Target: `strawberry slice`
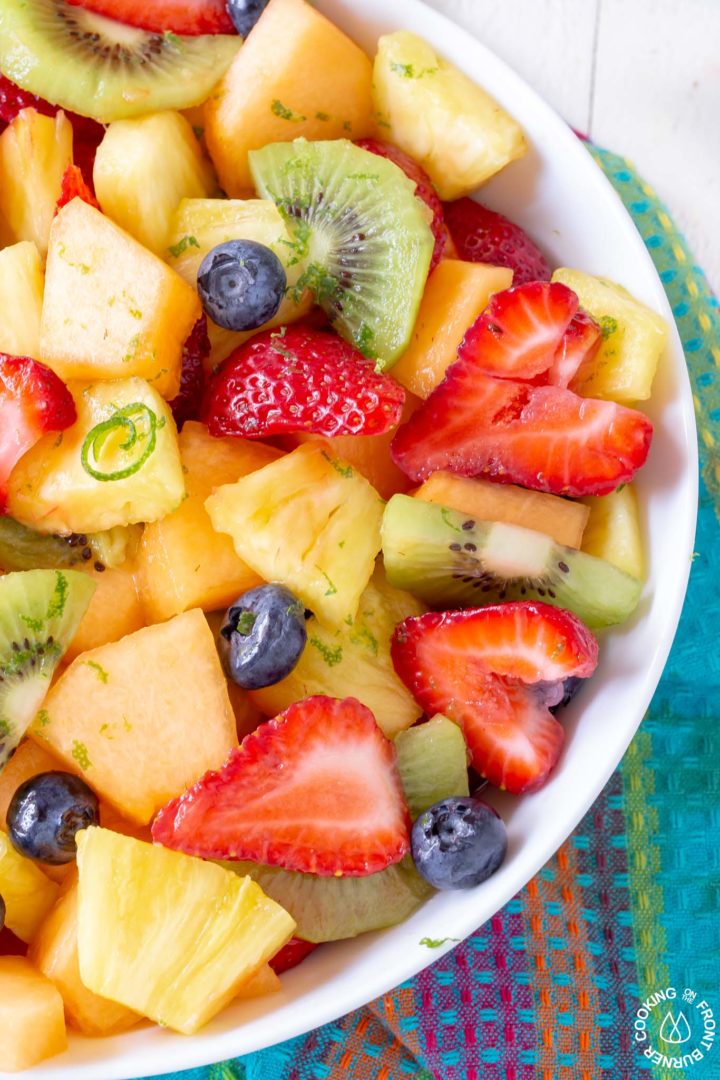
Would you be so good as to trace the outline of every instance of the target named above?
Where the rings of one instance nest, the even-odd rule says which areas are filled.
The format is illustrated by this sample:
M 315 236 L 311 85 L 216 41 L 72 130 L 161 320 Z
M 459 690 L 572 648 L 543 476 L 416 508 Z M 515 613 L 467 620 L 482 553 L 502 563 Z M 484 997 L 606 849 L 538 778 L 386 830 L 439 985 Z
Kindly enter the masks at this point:
M 242 859 L 325 876 L 373 874 L 400 860 L 409 849 L 409 820 L 397 772 L 394 747 L 380 731 L 371 712 L 356 700 L 315 696 L 299 702 L 246 737 L 219 772 L 208 772 L 186 793 L 164 806 L 152 825 L 153 840 L 172 848 L 206 858 Z
M 373 364 L 351 345 L 334 334 L 295 325 L 257 335 L 233 352 L 210 382 L 203 416 L 213 436 L 231 435 L 256 438 L 300 432 L 312 432 L 326 436 L 383 434 L 399 423 L 405 396 L 402 387 L 389 376 L 375 372 Z
M 309 942 L 293 936 L 269 962 L 270 967 L 279 975 L 297 966 L 312 952 L 318 947 L 316 943 Z
M 65 384 L 45 365 L 26 357 L 14 357 L 0 353 L 0 514 L 5 510 L 7 481 L 17 461 L 47 432 L 63 430 L 75 422 L 76 412 L 74 401 Z
M 180 35 L 232 34 L 236 32 L 224 0 L 130 0 L 67 0 L 70 4 L 145 30 L 158 33 L 173 32 Z
M 547 382 L 562 388 L 568 388 L 582 365 L 592 363 L 602 341 L 601 328 L 589 314 L 582 310 L 578 310 L 568 327 L 557 350 L 553 363 L 547 371 Z
M 207 318 L 203 315 L 196 323 L 183 346 L 180 390 L 170 405 L 177 426 L 179 430 L 186 421 L 199 419 L 206 386 L 205 362 L 210 353 L 211 345 L 207 330 Z
M 395 669 L 428 714 L 443 713 L 462 727 L 469 749 L 473 768 L 493 784 L 516 794 L 542 786 L 558 757 L 565 737 L 561 726 L 551 713 L 547 703 L 561 700 L 563 682 L 569 678 L 586 678 L 596 669 L 598 648 L 596 639 L 574 614 L 537 602 L 514 602 L 477 609 L 432 613 L 404 620 L 396 629 L 391 648 Z M 554 697 L 547 690 L 555 684 L 560 690 Z
M 100 207 L 92 191 L 85 181 L 81 169 L 76 165 L 72 164 L 67 167 L 63 176 L 61 184 L 61 193 L 56 206 L 56 213 L 76 197 L 78 197 L 99 211 Z
M 467 332 L 458 350 L 458 358 L 472 362 L 476 370 L 497 377 L 530 380 L 547 371 L 553 364 L 578 308 L 578 299 L 575 293 L 560 283 L 552 283 L 538 281 L 508 289 L 494 295 L 486 308 Z
M 538 280 L 550 279 L 551 269 L 543 253 L 521 228 L 503 216 L 468 198 L 461 199 L 444 205 L 445 219 L 459 258 L 468 261 L 508 267 L 514 271 L 513 285 L 519 285 Z
M 580 397 L 569 390 L 492 377 L 479 373 L 473 363 L 462 359 L 450 367 L 443 382 L 397 432 L 390 446 L 394 462 L 414 481 L 419 482 L 440 469 L 471 477 L 481 476 L 559 495 L 579 496 L 607 494 L 629 480 L 646 460 L 652 436 L 652 424 L 644 414 L 611 402 Z
M 416 184 L 415 194 L 426 204 L 432 215 L 431 229 L 435 238 L 435 245 L 430 266 L 430 273 L 444 255 L 449 238 L 442 203 L 427 173 L 412 157 L 394 145 L 380 140 L 369 139 L 357 140 L 357 145 L 372 153 L 392 161 Z

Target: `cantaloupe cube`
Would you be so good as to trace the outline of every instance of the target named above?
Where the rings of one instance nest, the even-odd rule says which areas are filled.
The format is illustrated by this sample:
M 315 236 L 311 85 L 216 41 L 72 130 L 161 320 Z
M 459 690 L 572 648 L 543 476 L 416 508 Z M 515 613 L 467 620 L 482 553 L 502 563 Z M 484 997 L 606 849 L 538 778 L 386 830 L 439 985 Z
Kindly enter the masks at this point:
M 141 1020 L 138 1015 L 125 1007 L 101 997 L 86 988 L 80 977 L 77 936 L 78 904 L 78 885 L 75 881 L 72 886 L 55 904 L 40 927 L 28 951 L 28 958 L 40 972 L 53 982 L 62 996 L 67 1022 L 86 1035 L 97 1036 L 115 1034 L 129 1029 Z
M 257 25 L 207 102 L 205 116 L 205 138 L 224 190 L 234 198 L 253 188 L 247 153 L 270 143 L 291 141 L 299 137 L 327 140 L 342 138 L 358 139 L 370 134 L 372 123 L 372 66 L 367 56 L 334 25 L 303 0 L 271 0 Z
M 21 941 L 30 942 L 55 900 L 58 892 L 58 885 L 50 880 L 35 863 L 16 852 L 5 832 L 0 832 L 0 893 L 6 904 L 6 925 Z
M 549 494 L 530 491 L 513 485 L 497 484 L 486 480 L 465 478 L 443 471 L 437 471 L 413 493 L 415 497 L 466 513 L 480 520 L 505 522 L 541 532 L 552 537 L 559 543 L 580 549 L 589 512 L 587 506 Z
M 120 567 L 106 569 L 101 572 L 92 567 L 88 572 L 96 582 L 96 589 L 88 608 L 72 641 L 65 654 L 64 660 L 69 663 L 79 654 L 117 640 L 143 627 L 146 623 L 143 605 L 139 596 L 135 578 L 135 567 L 132 562 Z
M 442 380 L 448 367 L 457 359 L 457 351 L 467 331 L 487 305 L 492 295 L 511 286 L 514 273 L 510 269 L 444 258 L 428 279 L 410 346 L 392 369 L 392 375 L 408 390 L 424 400 Z
M 296 924 L 285 910 L 266 896 L 257 884 L 215 864 L 93 827 L 78 834 L 78 864 L 80 877 L 78 939 L 81 977 L 87 987 L 164 1025 L 191 1035 L 223 1008 L 290 937 Z
M 258 725 L 271 716 L 282 710 L 265 714 L 247 691 L 240 687 L 232 679 L 227 679 L 227 688 L 232 708 L 235 715 L 238 743 L 248 734 L 257 729 Z M 206 614 L 213 637 L 216 639 L 225 620 L 225 610 Z
M 20 957 L 2 956 L 0 962 L 0 1071 L 17 1072 L 31 1067 L 67 1049 L 67 1040 L 62 997 L 51 981 L 33 967 L 27 959 Z
M 66 670 L 45 698 L 43 724 L 36 721 L 32 733 L 46 742 L 52 751 L 82 773 L 87 782 L 125 817 L 144 826 L 157 810 L 209 769 L 218 768 L 236 744 L 235 723 L 213 637 L 202 613 L 195 609 L 164 623 L 141 629 L 121 640 L 80 655 Z
M 231 483 L 281 457 L 281 452 L 258 442 L 231 438 L 213 438 L 202 424 L 187 421 L 179 436 L 179 444 L 188 495 L 175 512 L 145 528 L 138 555 L 138 573 L 145 610 L 150 621 L 160 621 L 195 606 L 210 611 L 227 606 L 243 592 L 260 583 L 261 579 L 237 554 L 230 537 L 215 531 L 204 506 L 205 499 L 220 485 Z
M 39 337 L 44 285 L 43 269 L 37 247 L 33 241 L 22 241 L 0 251 L 0 310 L 2 314 L 0 321 L 0 351 L 12 355 L 39 358 Z
M 6 818 L 9 805 L 16 790 L 27 780 L 44 772 L 66 769 L 66 765 L 29 737 L 23 741 L 0 773 L 0 830 L 7 831 Z M 72 864 L 54 866 L 43 864 L 42 872 L 54 882 L 63 883 L 72 871 Z
M 600 324 L 603 337 L 599 350 L 579 368 L 569 388 L 584 396 L 630 403 L 649 399 L 658 364 L 667 340 L 668 328 L 664 319 L 632 296 L 626 289 L 614 282 L 575 270 L 560 268 L 554 272 L 552 280 L 561 282 L 578 294 L 581 306 Z
M 171 400 L 179 389 L 183 344 L 202 312 L 198 294 L 158 258 L 107 217 L 80 199 L 73 199 L 53 220 L 50 236 L 40 339 L 41 358 L 65 381 L 143 377 L 163 396 Z

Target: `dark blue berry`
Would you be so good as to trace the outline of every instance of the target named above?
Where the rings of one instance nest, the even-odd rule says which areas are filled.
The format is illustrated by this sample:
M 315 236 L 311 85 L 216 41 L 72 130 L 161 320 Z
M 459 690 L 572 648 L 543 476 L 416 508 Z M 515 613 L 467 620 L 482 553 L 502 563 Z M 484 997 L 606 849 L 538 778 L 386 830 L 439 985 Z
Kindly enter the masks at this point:
M 5 902 L 2 896 L 0 896 L 0 932 L 3 929 L 5 924 L 6 908 Z
M 227 6 L 228 12 L 239 34 L 244 37 L 251 31 L 270 0 L 227 0 Z
M 8 808 L 6 820 L 9 838 L 16 850 L 26 857 L 52 865 L 60 865 L 73 861 L 76 855 L 75 833 L 99 822 L 98 798 L 83 780 L 71 774 L 59 771 L 41 773 L 25 781 L 15 792 Z
M 232 240 L 214 247 L 202 261 L 197 278 L 198 292 L 206 314 L 217 324 L 232 331 L 245 331 L 258 328 L 270 320 L 277 312 L 284 297 L 287 284 L 285 269 L 277 255 L 269 248 L 257 242 L 246 240 Z
M 480 799 L 471 797 L 451 797 L 434 804 L 416 820 L 411 833 L 412 854 L 417 870 L 434 888 L 446 890 L 468 888 L 478 885 L 492 875 L 503 862 L 507 848 L 507 837 L 504 823 L 494 809 Z
M 542 681 L 532 684 L 530 688 L 539 703 L 553 713 L 567 705 L 575 696 L 585 680 L 577 677 L 569 677 L 564 680 Z
M 304 605 L 284 586 L 277 584 L 267 584 L 246 592 L 228 610 L 218 638 L 220 655 L 229 678 L 246 690 L 258 689 L 275 684 L 291 673 L 299 661 L 307 640 Z

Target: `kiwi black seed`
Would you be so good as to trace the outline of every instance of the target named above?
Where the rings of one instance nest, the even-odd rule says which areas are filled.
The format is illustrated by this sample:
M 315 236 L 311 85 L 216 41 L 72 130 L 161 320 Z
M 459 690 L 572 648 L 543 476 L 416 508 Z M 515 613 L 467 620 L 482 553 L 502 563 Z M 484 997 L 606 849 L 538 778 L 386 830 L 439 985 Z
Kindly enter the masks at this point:
M 478 606 L 509 600 L 537 600 L 573 611 L 590 627 L 597 628 L 625 621 L 638 604 L 643 584 L 606 561 L 560 544 L 541 532 L 504 523 L 475 521 L 452 509 L 402 495 L 394 495 L 385 508 L 382 531 L 385 568 L 390 583 L 413 593 L 435 607 Z

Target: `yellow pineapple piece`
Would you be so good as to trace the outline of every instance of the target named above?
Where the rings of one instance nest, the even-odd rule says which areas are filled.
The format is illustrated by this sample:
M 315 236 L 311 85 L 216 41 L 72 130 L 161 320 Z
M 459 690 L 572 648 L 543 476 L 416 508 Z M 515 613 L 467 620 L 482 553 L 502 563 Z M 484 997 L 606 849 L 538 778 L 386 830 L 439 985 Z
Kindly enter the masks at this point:
M 444 377 L 447 369 L 457 358 L 457 351 L 467 331 L 487 305 L 493 294 L 512 286 L 513 273 L 510 269 L 449 259 L 443 259 L 428 279 L 410 345 L 392 369 L 393 376 L 408 390 L 425 400 Z
M 280 458 L 281 452 L 261 443 L 237 438 L 212 438 L 202 424 L 187 421 L 178 438 L 188 496 L 174 512 L 145 528 L 139 552 L 138 571 L 141 592 L 148 620 L 158 622 L 193 607 L 209 611 L 228 606 L 243 592 L 261 583 L 260 577 L 237 555 L 230 537 L 215 531 L 205 508 L 205 499 L 220 485 L 230 483 Z
M 65 171 L 73 161 L 73 134 L 71 124 L 62 111 L 54 117 L 41 116 L 33 107 L 21 111 L 0 137 L 0 210 L 8 225 L 12 237 L 17 241 L 34 241 L 43 258 L 47 250 L 50 230 Z
M 485 91 L 452 64 L 440 57 L 426 41 L 411 32 L 400 31 L 380 38 L 374 69 L 373 87 L 378 127 L 382 137 L 397 145 L 413 157 L 426 169 L 442 200 L 453 200 L 469 193 L 528 150 L 524 135 L 517 122 Z
M 167 111 L 111 123 L 98 149 L 93 172 L 95 192 L 103 212 L 148 248 L 164 258 L 166 252 L 172 217 L 181 199 L 206 197 L 218 188 L 215 177 L 189 122 L 179 112 Z
M 293 703 L 316 694 L 338 697 L 353 696 L 372 710 L 378 724 L 389 739 L 416 721 L 423 712 L 395 672 L 390 653 L 390 642 L 397 623 L 408 617 L 422 614 L 427 608 L 412 595 L 388 585 L 383 569 L 379 565 L 362 595 L 356 616 L 348 626 L 344 624 L 338 629 L 326 629 L 314 616 L 307 621 L 308 643 L 294 671 L 279 683 L 251 693 L 250 697 L 269 716 L 277 715 Z
M 61 210 L 53 222 L 50 235 L 40 339 L 41 359 L 66 381 L 81 379 L 94 380 L 138 376 L 147 380 L 169 401 L 179 390 L 183 344 L 202 312 L 198 294 L 164 263 L 98 210 L 77 197 Z
M 117 640 L 143 627 L 146 623 L 144 606 L 138 593 L 134 563 L 129 563 L 124 566 L 106 569 L 101 572 L 93 567 L 87 571 L 96 582 L 96 589 L 76 633 L 63 658 L 68 663 L 82 653 Z
M 50 880 L 34 863 L 17 852 L 4 832 L 0 832 L 0 893 L 6 905 L 6 925 L 17 937 L 26 942 L 30 942 L 55 900 L 58 892 L 58 885 Z
M 231 535 L 238 555 L 266 581 L 279 581 L 288 586 L 324 625 L 335 628 L 356 615 L 360 597 L 371 576 L 380 546 L 380 526 L 383 502 L 367 480 L 346 463 L 331 456 L 322 444 L 305 444 L 279 460 L 231 485 L 222 486 L 204 502 L 215 530 Z
M 665 319 L 634 298 L 622 285 L 572 269 L 562 268 L 554 272 L 552 280 L 561 282 L 578 294 L 581 306 L 600 324 L 603 338 L 600 348 L 593 358 L 581 365 L 569 388 L 584 396 L 630 403 L 649 399 L 658 364 L 666 344 L 668 331 Z
M 51 980 L 62 996 L 67 1022 L 82 1033 L 92 1036 L 116 1034 L 127 1030 L 139 1022 L 140 1016 L 123 1006 L 100 997 L 85 987 L 80 976 L 78 952 L 78 884 L 75 880 L 66 893 L 58 899 L 35 935 L 28 952 L 28 958 L 41 973 Z
M 192 1034 L 221 1010 L 291 936 L 296 924 L 287 912 L 264 894 L 258 885 L 213 863 L 93 827 L 78 835 L 79 901 L 78 940 L 81 978 L 89 989 L 184 1034 Z
M 582 543 L 582 550 L 611 563 L 638 580 L 644 580 L 646 573 L 645 558 L 637 497 L 634 487 L 628 484 L 605 496 L 584 498 L 582 502 L 589 508 L 589 516 Z
M 16 1072 L 31 1068 L 46 1059 L 68 1048 L 62 998 L 53 983 L 37 970 L 24 957 L 1 956 L 0 964 L 0 1072 Z
M 174 420 L 167 404 L 149 384 L 138 377 L 90 384 L 70 383 L 77 410 L 77 422 L 59 437 L 53 434 L 45 435 L 18 463 L 8 482 L 8 510 L 16 519 L 40 531 L 65 534 L 98 532 L 122 525 L 155 520 L 174 510 L 184 497 L 185 489 Z M 134 433 L 134 445 L 123 448 Z
M 2 316 L 0 323 L 0 351 L 15 356 L 39 357 L 39 336 L 44 284 L 43 269 L 36 244 L 31 241 L 22 241 L 0 251 L 0 309 Z
M 213 636 L 202 613 L 196 609 L 163 623 L 141 629 L 120 640 L 79 655 L 52 687 L 33 726 L 33 738 L 40 739 L 74 771 L 81 770 L 85 780 L 129 821 L 147 825 L 158 809 L 210 769 L 219 768 L 236 742 L 235 722 Z
M 367 56 L 333 24 L 303 0 L 271 0 L 242 49 L 207 101 L 205 113 L 205 138 L 224 190 L 232 197 L 240 196 L 254 188 L 248 164 L 248 152 L 275 142 L 287 142 L 299 137 L 317 140 L 359 139 L 372 133 L 372 66 Z

